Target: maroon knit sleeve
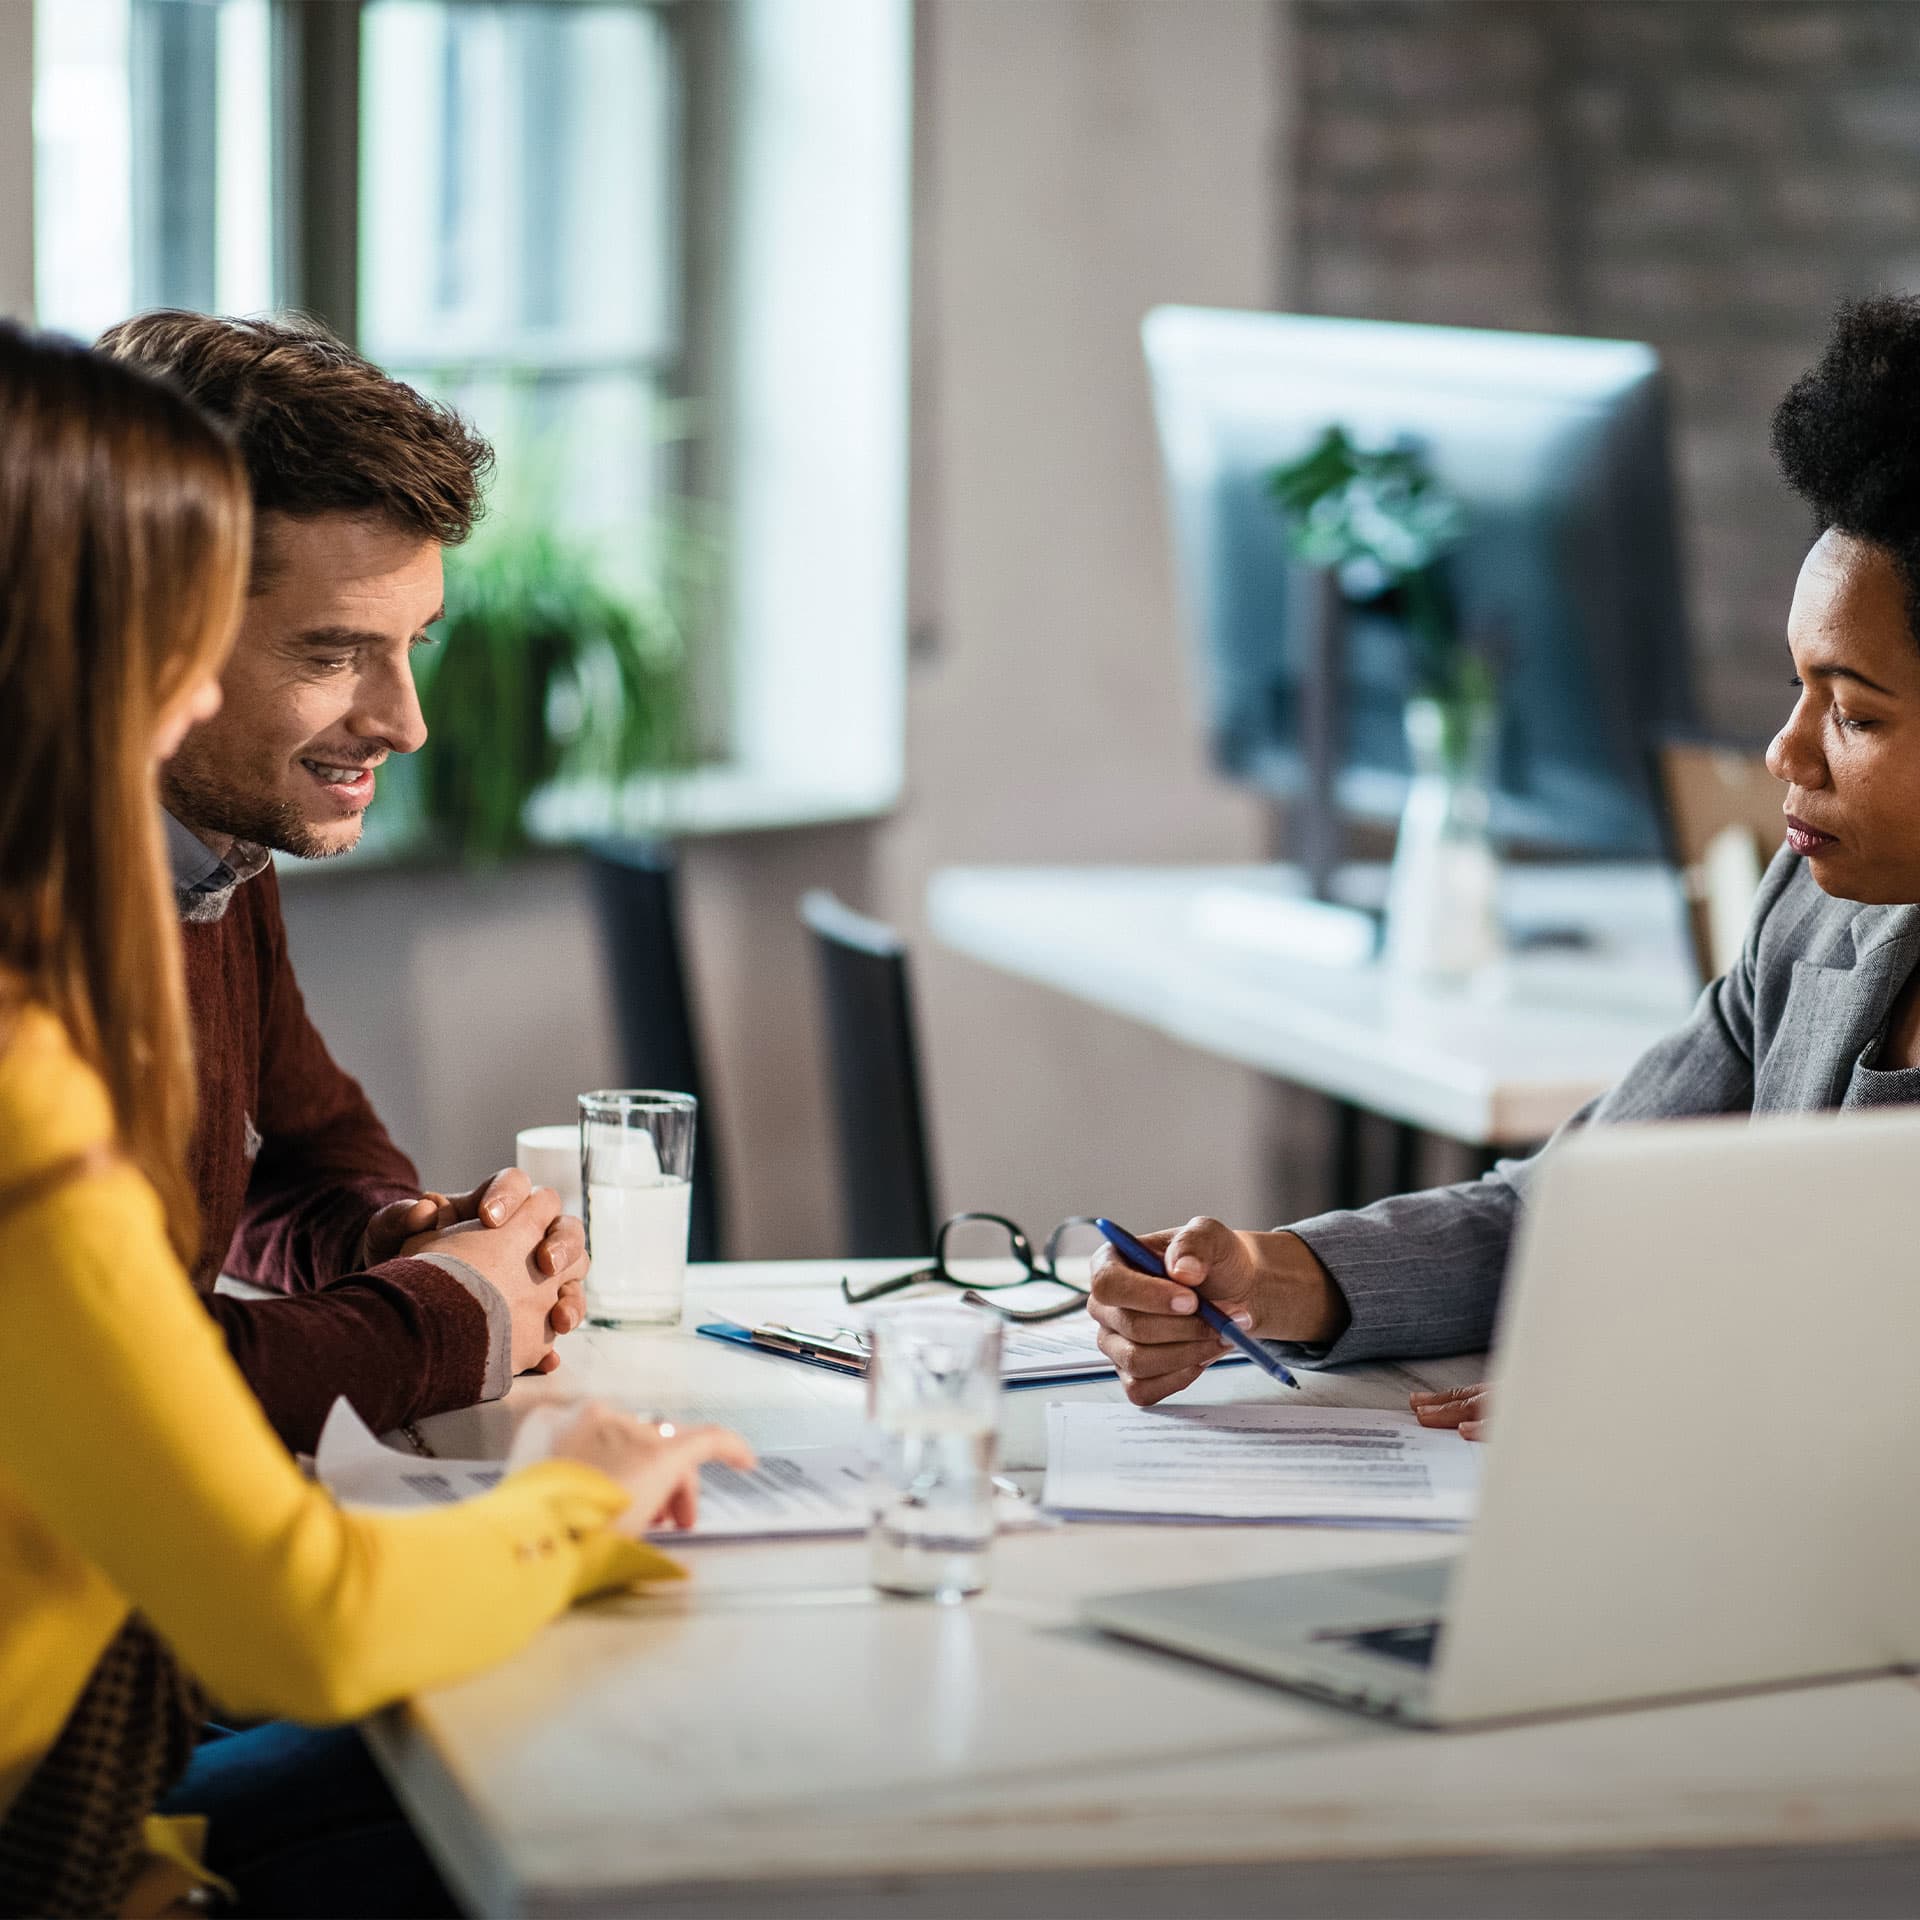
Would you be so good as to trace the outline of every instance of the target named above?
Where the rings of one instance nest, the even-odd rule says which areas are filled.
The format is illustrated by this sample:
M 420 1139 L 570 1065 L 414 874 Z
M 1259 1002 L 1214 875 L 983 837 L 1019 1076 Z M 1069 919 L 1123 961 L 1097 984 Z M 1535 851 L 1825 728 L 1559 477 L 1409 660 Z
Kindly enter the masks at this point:
M 337 1065 L 308 1015 L 289 958 L 275 875 L 268 869 L 249 883 L 261 975 L 261 1028 L 257 1106 L 252 1118 L 260 1143 L 248 1178 L 245 1206 L 225 1262 L 227 1272 L 278 1292 L 300 1293 L 329 1285 L 358 1267 L 363 1234 L 372 1212 L 394 1200 L 417 1197 L 421 1188 L 415 1167 L 392 1140 L 357 1082 Z
M 294 1450 L 312 1452 L 332 1402 L 343 1393 L 377 1434 L 433 1413 L 472 1405 L 482 1397 L 486 1355 L 484 1327 L 473 1299 L 459 1281 L 431 1263 L 403 1258 L 311 1293 L 288 1298 L 244 1299 L 218 1293 L 203 1296 L 203 1303 L 220 1326 L 237 1364 L 284 1442 Z

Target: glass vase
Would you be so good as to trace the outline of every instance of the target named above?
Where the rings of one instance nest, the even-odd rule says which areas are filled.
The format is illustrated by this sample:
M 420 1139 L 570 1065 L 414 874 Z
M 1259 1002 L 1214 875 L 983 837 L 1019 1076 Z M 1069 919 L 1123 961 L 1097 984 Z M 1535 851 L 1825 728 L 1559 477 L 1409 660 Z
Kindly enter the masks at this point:
M 1396 977 L 1427 986 L 1464 986 L 1499 961 L 1504 947 L 1498 915 L 1499 865 L 1489 832 L 1490 796 L 1498 731 L 1498 708 L 1486 701 L 1447 702 L 1422 696 L 1407 703 L 1405 725 L 1413 775 L 1398 832 L 1389 885 L 1385 945 L 1386 965 Z

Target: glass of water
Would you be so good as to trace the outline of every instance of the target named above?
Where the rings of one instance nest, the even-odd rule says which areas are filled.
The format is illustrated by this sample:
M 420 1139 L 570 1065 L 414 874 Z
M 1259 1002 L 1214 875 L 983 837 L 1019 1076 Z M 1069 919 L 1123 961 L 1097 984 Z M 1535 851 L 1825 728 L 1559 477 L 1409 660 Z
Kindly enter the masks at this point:
M 581 1181 L 591 1266 L 586 1283 L 588 1319 L 602 1325 L 678 1323 L 685 1291 L 697 1101 L 685 1093 L 647 1090 L 606 1090 L 579 1095 Z
M 995 1525 L 994 1474 L 1001 1389 L 1001 1320 L 985 1310 L 956 1304 L 914 1302 L 880 1310 L 871 1317 L 867 1436 L 871 1524 L 871 1579 L 880 1592 L 955 1602 L 983 1589 Z

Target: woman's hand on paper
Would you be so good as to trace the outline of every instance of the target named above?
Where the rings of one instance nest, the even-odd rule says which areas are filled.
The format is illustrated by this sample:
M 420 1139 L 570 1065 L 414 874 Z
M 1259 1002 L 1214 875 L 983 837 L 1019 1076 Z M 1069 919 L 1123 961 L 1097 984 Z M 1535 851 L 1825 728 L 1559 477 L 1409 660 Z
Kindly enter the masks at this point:
M 690 1528 L 697 1517 L 700 1467 L 713 1461 L 744 1471 L 755 1466 L 755 1453 L 737 1433 L 714 1424 L 678 1427 L 668 1422 L 645 1422 L 596 1402 L 587 1402 L 555 1436 L 549 1457 L 573 1460 L 603 1472 L 626 1487 L 633 1502 L 615 1524 L 620 1531 L 637 1537 L 663 1525 Z
M 1487 1382 L 1457 1388 L 1413 1393 L 1409 1403 L 1420 1424 L 1427 1427 L 1456 1429 L 1464 1439 L 1477 1442 L 1485 1438 L 1491 1407 L 1491 1388 Z
M 1098 1345 L 1119 1372 L 1127 1396 L 1135 1405 L 1151 1405 L 1193 1384 L 1207 1367 L 1235 1350 L 1197 1315 L 1200 1295 L 1255 1336 L 1318 1344 L 1337 1338 L 1346 1321 L 1345 1302 L 1311 1250 L 1292 1233 L 1238 1233 L 1217 1220 L 1200 1216 L 1178 1230 L 1141 1236 L 1167 1267 L 1170 1280 L 1139 1272 L 1109 1246 L 1095 1258 L 1088 1309 L 1100 1326 Z

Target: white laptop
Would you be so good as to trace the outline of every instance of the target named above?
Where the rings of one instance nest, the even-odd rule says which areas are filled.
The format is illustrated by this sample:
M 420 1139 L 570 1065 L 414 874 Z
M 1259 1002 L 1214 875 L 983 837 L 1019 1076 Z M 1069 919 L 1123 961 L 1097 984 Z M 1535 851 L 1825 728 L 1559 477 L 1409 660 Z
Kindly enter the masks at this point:
M 1542 1170 L 1511 1266 L 1497 1347 L 1496 1392 L 1479 1514 L 1464 1552 L 1448 1560 L 1113 1594 L 1087 1602 L 1083 1615 L 1100 1628 L 1383 1715 L 1423 1724 L 1454 1724 L 1885 1670 L 1920 1663 L 1920 1112 L 1599 1128 L 1556 1151 Z

